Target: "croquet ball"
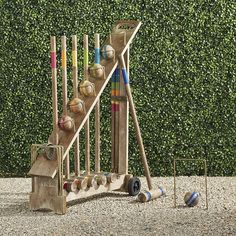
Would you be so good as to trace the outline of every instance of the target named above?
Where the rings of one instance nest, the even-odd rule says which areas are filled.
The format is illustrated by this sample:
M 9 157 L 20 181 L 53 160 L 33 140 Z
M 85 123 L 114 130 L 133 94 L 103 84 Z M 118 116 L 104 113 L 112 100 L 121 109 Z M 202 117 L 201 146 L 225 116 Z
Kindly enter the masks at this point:
M 192 207 L 197 205 L 199 201 L 199 193 L 195 192 L 187 192 L 184 197 L 184 202 L 185 202 L 187 206 Z
M 63 190 L 64 189 L 68 192 L 72 191 L 71 190 L 71 183 L 67 182 L 64 182 L 63 186 Z
M 59 127 L 61 130 L 65 130 L 68 131 L 72 130 L 74 125 L 73 123 L 73 119 L 69 116 L 62 116 L 59 120 Z
M 83 111 L 83 102 L 82 100 L 78 98 L 74 98 L 71 102 L 70 100 L 69 107 L 70 111 L 74 113 L 82 113 Z
M 91 96 L 95 94 L 95 91 L 94 84 L 87 80 L 85 80 L 80 86 L 80 93 L 84 95 L 85 96 Z
M 90 75 L 95 78 L 102 78 L 104 74 L 104 70 L 102 65 L 98 64 L 94 63 L 96 64 L 92 64 L 94 65 L 90 67 L 89 70 Z
M 114 57 L 115 53 L 115 51 L 112 46 L 108 45 L 104 45 L 106 46 L 103 46 L 102 51 L 101 49 L 103 58 L 107 60 L 108 59 L 112 59 Z

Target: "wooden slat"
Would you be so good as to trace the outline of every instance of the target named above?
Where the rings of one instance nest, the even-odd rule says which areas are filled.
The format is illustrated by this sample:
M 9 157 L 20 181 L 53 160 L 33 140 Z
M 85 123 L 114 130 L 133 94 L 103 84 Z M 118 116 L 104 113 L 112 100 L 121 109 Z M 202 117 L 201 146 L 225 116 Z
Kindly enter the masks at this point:
M 89 120 L 89 116 L 85 124 L 85 168 L 87 175 L 90 175 L 90 135 Z
M 119 106 L 119 102 L 117 101 L 115 101 L 116 110 L 115 111 L 115 123 L 114 121 L 115 129 L 115 139 L 114 143 L 115 147 L 115 173 L 118 173 L 119 157 L 119 151 L 120 153 L 119 146 L 119 112 L 117 108 Z M 118 74 L 119 72 L 117 67 L 116 77 L 115 88 L 116 93 L 115 96 L 119 96 L 119 83 L 116 81 L 119 81 Z
M 99 98 L 95 107 L 95 172 L 98 173 L 100 172 L 100 100 Z
M 74 164 L 75 176 L 80 176 L 81 172 L 80 174 L 80 152 L 79 143 L 80 143 L 79 139 L 79 135 L 78 135 L 75 141 L 74 148 Z
M 66 36 L 62 36 L 61 39 L 61 48 L 62 72 L 62 88 L 63 106 L 63 115 L 67 116 L 67 105 L 68 101 L 67 92 L 67 66 L 66 43 Z M 65 175 L 68 180 L 70 177 L 70 164 L 69 153 L 68 153 L 65 160 Z
M 56 145 L 58 144 L 58 114 L 57 95 L 57 78 L 56 59 L 56 38 L 57 37 L 53 36 L 51 38 L 51 63 L 52 69 L 52 97 L 53 115 L 53 144 Z M 55 54 L 55 58 L 54 56 Z
M 119 119 L 119 136 L 118 134 L 119 142 L 119 152 L 118 161 L 119 159 L 118 166 L 118 173 L 121 174 L 128 174 L 128 135 L 129 129 L 128 125 L 129 115 L 129 106 L 128 99 L 120 101 Z M 127 97 L 124 83 L 121 71 L 121 68 L 120 71 L 120 96 L 123 97 Z M 129 48 L 128 48 L 124 56 L 125 61 L 128 75 L 129 77 Z
M 41 155 L 42 156 L 38 156 L 30 171 L 27 173 L 30 175 L 39 176 L 43 176 L 53 178 L 55 177 L 57 168 L 57 160 L 49 160 L 45 158 L 45 157 Z
M 78 97 L 78 72 L 77 53 L 77 37 L 76 35 L 72 35 L 72 68 L 73 86 L 73 97 L 76 98 Z M 79 138 L 79 134 L 78 132 L 76 140 L 74 144 L 74 165 L 75 175 L 78 176 L 80 175 L 80 155 Z

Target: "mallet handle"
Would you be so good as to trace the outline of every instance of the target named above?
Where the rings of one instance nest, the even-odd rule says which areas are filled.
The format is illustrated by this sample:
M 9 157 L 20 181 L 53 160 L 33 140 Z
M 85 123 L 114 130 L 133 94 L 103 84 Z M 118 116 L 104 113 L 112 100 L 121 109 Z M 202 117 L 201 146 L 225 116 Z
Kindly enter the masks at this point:
M 58 111 L 57 92 L 57 76 L 56 57 L 56 38 L 55 36 L 51 36 L 50 40 L 51 42 L 51 61 L 52 79 L 52 96 L 53 114 L 53 144 L 56 145 L 58 144 Z
M 84 80 L 88 80 L 88 35 L 84 35 L 83 43 L 84 45 L 83 44 L 84 50 Z
M 67 104 L 68 100 L 67 95 L 67 63 L 66 46 L 66 36 L 62 36 L 61 39 L 61 43 L 62 47 L 61 54 L 62 70 L 62 84 L 63 100 L 63 114 L 66 115 L 67 115 Z
M 127 76 L 126 68 L 123 56 L 119 56 L 120 61 L 122 68 L 122 73 L 126 90 L 126 91 L 130 105 L 130 109 L 136 133 L 136 137 L 138 142 L 139 148 L 140 153 L 144 167 L 144 170 L 148 185 L 149 190 L 153 189 L 152 188 L 152 182 L 149 169 L 145 152 L 143 142 L 139 125 L 137 117 L 135 108 L 131 91 L 128 79 L 128 74 Z
M 74 98 L 78 97 L 78 74 L 77 57 L 77 37 L 76 35 L 72 35 L 72 58 L 73 74 L 73 96 Z

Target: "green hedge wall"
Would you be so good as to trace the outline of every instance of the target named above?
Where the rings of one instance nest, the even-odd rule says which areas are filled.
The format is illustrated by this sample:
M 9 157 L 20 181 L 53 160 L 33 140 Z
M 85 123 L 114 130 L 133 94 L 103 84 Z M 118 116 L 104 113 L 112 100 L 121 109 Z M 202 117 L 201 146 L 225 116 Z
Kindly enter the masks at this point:
M 236 168 L 236 67 L 236 32 L 236 5 L 235 1 L 219 0 L 192 0 L 188 1 L 178 0 L 116 0 L 95 1 L 57 0 L 53 1 L 39 0 L 1 0 L 0 5 L 1 12 L 0 43 L 1 66 L 0 81 L 0 117 L 1 127 L 0 138 L 1 142 L 0 151 L 0 176 L 25 176 L 30 167 L 30 147 L 32 143 L 45 143 L 52 128 L 51 88 L 49 54 L 50 46 L 49 41 L 50 35 L 57 35 L 59 45 L 59 37 L 64 34 L 68 36 L 69 44 L 71 34 L 77 34 L 81 47 L 83 33 L 88 33 L 91 39 L 95 32 L 100 32 L 103 40 L 116 21 L 122 19 L 130 19 L 141 20 L 143 24 L 131 47 L 130 79 L 146 150 L 152 175 L 171 175 L 173 171 L 173 158 L 207 158 L 209 175 L 236 175 Z M 102 98 L 102 164 L 105 170 L 109 170 L 110 158 L 110 92 L 108 87 Z M 143 173 L 138 151 L 132 124 L 130 124 L 130 135 L 129 166 L 130 172 L 139 175 Z M 180 174 L 202 174 L 202 169 L 193 162 L 187 163 L 180 163 L 178 170 Z M 79 66 L 82 66 L 82 50 L 79 46 Z M 91 51 L 94 43 L 90 40 Z M 81 147 L 85 146 L 82 139 Z

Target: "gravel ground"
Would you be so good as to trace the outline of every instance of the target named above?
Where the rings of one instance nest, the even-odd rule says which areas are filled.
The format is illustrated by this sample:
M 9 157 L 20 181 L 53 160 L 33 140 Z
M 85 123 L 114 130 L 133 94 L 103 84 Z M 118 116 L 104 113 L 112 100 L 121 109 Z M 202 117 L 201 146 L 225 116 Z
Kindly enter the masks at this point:
M 28 195 L 31 185 L 31 179 L 16 178 L 6 179 L 0 179 L 0 235 L 102 235 L 156 235 L 189 235 L 236 235 L 236 177 L 208 177 L 208 189 L 209 209 L 205 210 L 205 200 L 204 177 L 177 177 L 177 208 L 173 208 L 173 178 L 153 178 L 154 186 L 160 185 L 166 188 L 167 192 L 167 196 L 148 203 L 140 203 L 136 201 L 136 198 L 128 196 L 126 193 L 112 192 L 102 194 L 98 196 L 85 199 L 81 199 L 75 204 L 69 205 L 67 215 L 55 215 L 54 213 L 46 211 L 30 211 L 28 207 Z M 198 190 L 201 194 L 200 202 L 198 206 L 193 208 L 188 208 L 184 206 L 183 201 L 184 192 Z M 147 187 L 145 179 L 141 177 L 142 187 L 144 190 Z

